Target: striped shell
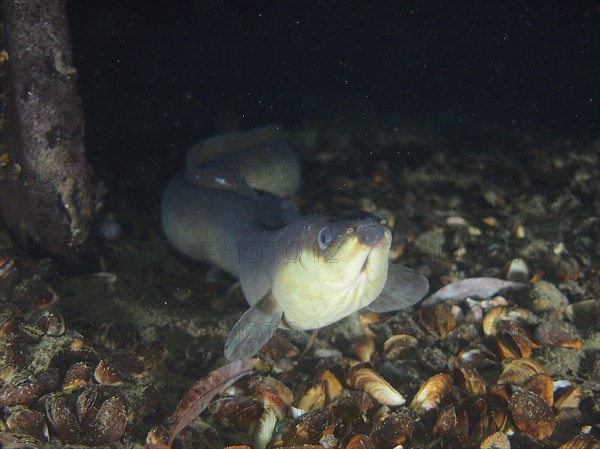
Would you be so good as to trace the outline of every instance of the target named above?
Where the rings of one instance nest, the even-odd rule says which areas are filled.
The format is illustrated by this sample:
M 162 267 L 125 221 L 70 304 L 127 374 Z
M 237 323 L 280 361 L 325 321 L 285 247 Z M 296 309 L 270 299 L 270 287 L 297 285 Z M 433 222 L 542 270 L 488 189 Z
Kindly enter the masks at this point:
M 353 388 L 364 391 L 369 394 L 381 404 L 391 406 L 399 406 L 406 402 L 405 398 L 383 378 L 366 364 L 355 365 L 350 371 L 349 376 L 349 383 Z

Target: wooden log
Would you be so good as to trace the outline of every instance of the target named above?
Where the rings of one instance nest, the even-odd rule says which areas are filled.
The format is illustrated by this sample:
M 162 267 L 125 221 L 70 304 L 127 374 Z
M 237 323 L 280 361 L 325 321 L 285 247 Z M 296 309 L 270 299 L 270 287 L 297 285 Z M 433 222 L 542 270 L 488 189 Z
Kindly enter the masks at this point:
M 22 245 L 49 250 L 52 254 L 66 255 L 88 238 L 93 214 L 92 197 L 90 191 L 90 172 L 85 156 L 83 111 L 76 87 L 76 71 L 73 66 L 70 36 L 64 0 L 2 0 L 2 42 L 6 53 L 2 64 L 4 84 L 3 103 L 2 148 L 0 156 L 4 162 L 3 178 L 0 184 L 0 208 L 4 224 Z

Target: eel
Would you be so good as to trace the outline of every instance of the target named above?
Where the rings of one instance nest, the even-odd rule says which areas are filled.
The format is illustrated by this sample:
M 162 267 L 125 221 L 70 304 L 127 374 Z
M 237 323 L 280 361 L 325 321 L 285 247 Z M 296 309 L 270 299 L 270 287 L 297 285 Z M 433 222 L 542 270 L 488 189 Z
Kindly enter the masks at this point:
M 188 150 L 185 168 L 170 181 L 162 197 L 161 212 L 162 227 L 170 243 L 178 250 L 191 258 L 217 266 L 239 278 L 243 293 L 250 307 L 233 327 L 225 344 L 224 356 L 231 361 L 251 356 L 258 352 L 280 327 L 303 331 L 322 328 L 364 308 L 378 312 L 389 312 L 409 307 L 423 298 L 430 288 L 427 279 L 414 270 L 389 262 L 392 234 L 384 219 L 376 215 L 361 211 L 347 211 L 332 213 L 314 213 L 303 216 L 284 198 L 296 192 L 300 185 L 299 162 L 293 147 L 277 136 L 277 126 L 268 126 L 257 130 L 219 136 L 206 140 Z

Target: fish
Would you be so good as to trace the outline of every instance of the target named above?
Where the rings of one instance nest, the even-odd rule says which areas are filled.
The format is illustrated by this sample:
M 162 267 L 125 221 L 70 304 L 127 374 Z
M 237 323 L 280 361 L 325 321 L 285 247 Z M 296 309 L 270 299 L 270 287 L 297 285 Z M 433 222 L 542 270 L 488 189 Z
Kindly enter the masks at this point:
M 392 233 L 385 220 L 374 214 L 357 210 L 312 213 L 302 216 L 286 198 L 296 193 L 300 185 L 300 163 L 294 148 L 279 136 L 279 126 L 269 125 L 259 129 L 212 137 L 190 148 L 186 153 L 185 166 L 167 185 L 161 200 L 161 223 L 167 239 L 177 250 L 193 259 L 219 267 L 238 278 L 245 297 L 250 307 L 233 326 L 225 343 L 224 356 L 231 361 L 254 356 L 279 328 L 303 331 L 322 328 L 363 309 L 382 313 L 408 308 L 422 299 L 429 290 L 428 279 L 415 270 L 390 262 L 389 254 L 392 241 Z

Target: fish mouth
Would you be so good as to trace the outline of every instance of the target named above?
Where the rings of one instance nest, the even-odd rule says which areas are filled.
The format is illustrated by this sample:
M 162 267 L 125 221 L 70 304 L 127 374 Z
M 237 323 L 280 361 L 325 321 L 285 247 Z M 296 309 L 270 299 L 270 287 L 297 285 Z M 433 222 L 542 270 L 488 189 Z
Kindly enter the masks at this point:
M 359 277 L 365 277 L 367 280 L 378 276 L 377 272 L 380 264 L 379 261 L 383 254 L 382 252 L 389 248 L 391 241 L 391 232 L 389 228 L 377 225 L 373 225 L 360 230 L 358 237 L 359 246 L 362 247 L 364 258 L 358 272 Z M 385 257 L 387 258 L 387 252 Z
M 365 257 L 359 273 L 366 273 L 369 264 L 369 260 L 373 251 L 373 249 L 371 249 L 366 255 Z
M 379 252 L 377 248 L 371 248 L 365 256 L 362 264 L 360 269 L 358 273 L 358 278 L 371 279 L 371 275 L 373 274 L 374 263 L 378 253 Z

